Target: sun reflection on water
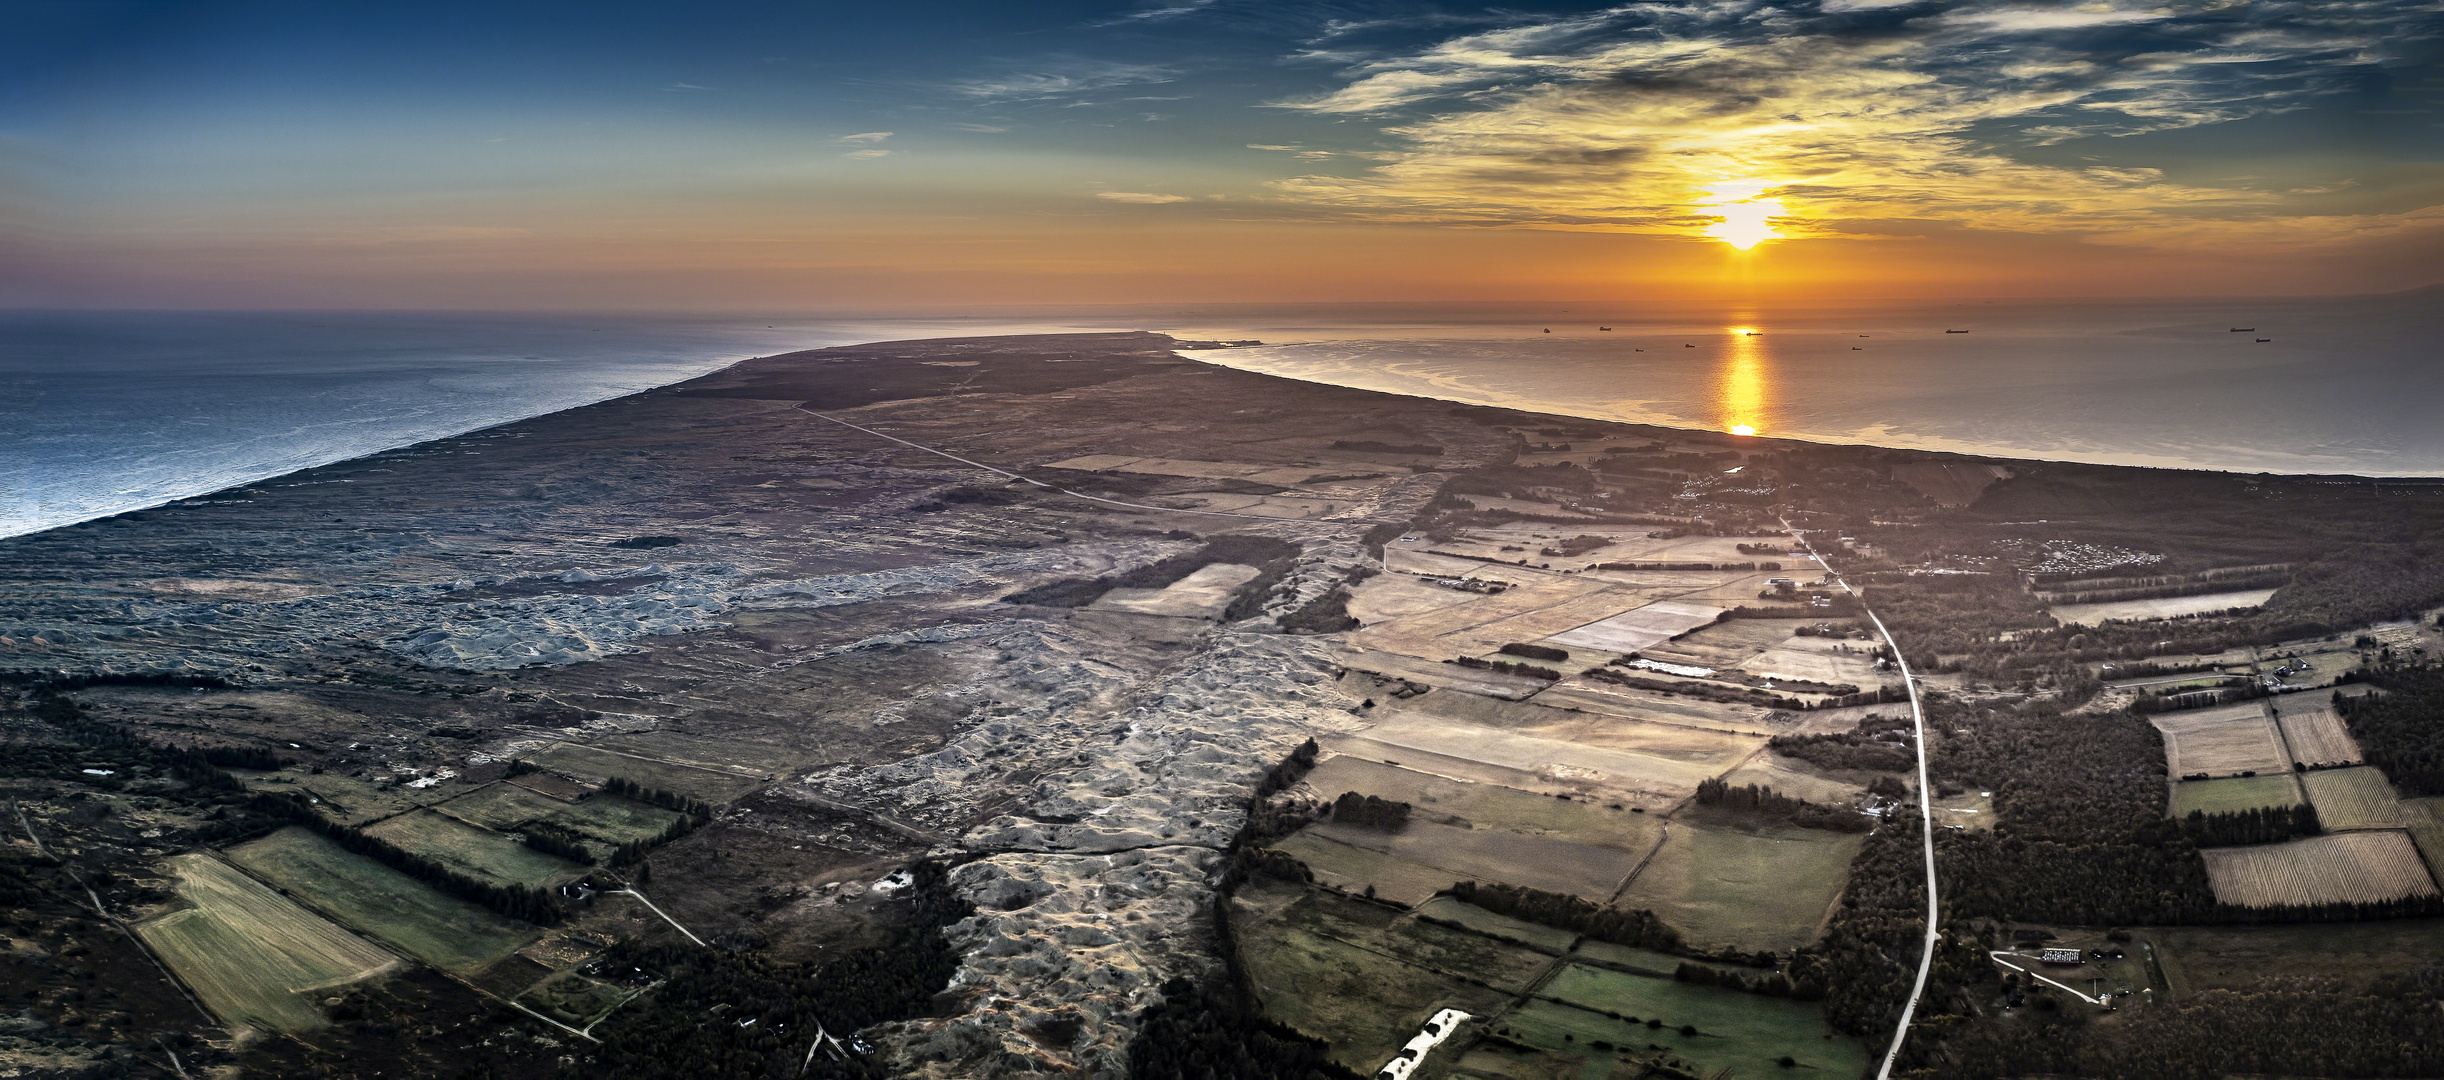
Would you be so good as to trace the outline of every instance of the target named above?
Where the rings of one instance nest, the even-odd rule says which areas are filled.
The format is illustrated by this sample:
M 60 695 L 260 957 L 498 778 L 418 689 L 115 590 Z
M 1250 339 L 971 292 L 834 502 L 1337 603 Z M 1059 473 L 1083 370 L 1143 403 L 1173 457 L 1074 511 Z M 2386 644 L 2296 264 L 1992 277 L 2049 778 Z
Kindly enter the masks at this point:
M 1753 326 L 1734 326 L 1727 328 L 1730 346 L 1716 379 L 1718 422 L 1722 430 L 1735 435 L 1756 435 L 1767 429 L 1771 420 L 1769 399 L 1771 392 L 1770 370 L 1762 339 L 1763 331 Z

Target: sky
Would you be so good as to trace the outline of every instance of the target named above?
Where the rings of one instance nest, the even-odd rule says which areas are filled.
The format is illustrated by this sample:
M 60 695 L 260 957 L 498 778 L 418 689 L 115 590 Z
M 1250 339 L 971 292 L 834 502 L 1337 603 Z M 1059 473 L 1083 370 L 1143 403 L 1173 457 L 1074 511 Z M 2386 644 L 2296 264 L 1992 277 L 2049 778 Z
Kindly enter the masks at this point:
M 2072 3 L 1693 0 L 1612 5 L 1263 0 L 550 3 L 0 0 L 0 306 L 950 312 L 1036 305 L 1321 301 L 1788 300 L 2308 295 L 2394 291 L 2444 282 L 2444 0 Z

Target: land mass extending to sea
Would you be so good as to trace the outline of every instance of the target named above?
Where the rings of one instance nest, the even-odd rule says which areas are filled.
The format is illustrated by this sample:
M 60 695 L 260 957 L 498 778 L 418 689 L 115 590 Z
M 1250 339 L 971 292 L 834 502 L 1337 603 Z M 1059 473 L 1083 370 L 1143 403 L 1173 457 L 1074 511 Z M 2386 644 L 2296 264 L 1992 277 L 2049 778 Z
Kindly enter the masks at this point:
M 1864 829 L 1726 824 L 1698 788 L 1731 775 L 1820 807 L 1878 806 L 1870 768 L 1816 768 L 1767 751 L 1768 739 L 1865 731 L 1891 696 L 1876 644 L 1836 626 L 1856 609 L 1823 588 L 1834 556 L 1932 565 L 1942 555 L 1843 546 L 1895 515 L 1983 505 L 1986 520 L 2105 518 L 2133 499 L 2223 498 L 2264 485 L 2342 499 L 2433 501 L 2422 481 L 2274 480 L 1843 447 L 1552 417 L 1286 380 L 1196 361 L 1162 334 L 1118 333 L 892 342 L 762 357 L 673 386 L 0 543 L 0 667 L 19 691 L 5 713 L 14 738 L 77 768 L 13 770 L 9 891 L 24 941 L 58 953 L 29 985 L 46 1011 L 5 1048 L 15 1063 L 77 1071 L 184 1047 L 187 1060 L 347 1076 L 351 1055 L 383 1053 L 428 1076 L 488 1054 L 510 1076 L 607 1053 L 683 976 L 624 966 L 641 945 L 808 966 L 893 947 L 924 890 L 951 906 L 946 977 L 847 1046 L 800 1027 L 771 1037 L 794 1058 L 941 1077 L 1050 1072 L 1127 1076 L 1130 1041 L 1170 980 L 1220 971 L 1229 933 L 1215 898 L 1245 878 L 1251 802 L 1312 821 L 1376 773 L 1478 793 L 1422 809 L 1408 843 L 1374 840 L 1358 810 L 1289 846 L 1320 900 L 1253 888 L 1240 906 L 1345 904 L 1334 927 L 1419 909 L 1477 859 L 1521 863 L 1523 886 L 1661 912 L 1689 956 L 1796 955 L 1836 920 Z M 2153 552 L 2132 532 L 2028 553 L 2061 619 L 2218 617 L 2267 604 L 2299 560 Z M 1370 1017 L 1287 1017 L 1369 1076 L 1436 1002 L 1533 998 L 1498 962 L 1465 987 Z M 1822 871 L 1738 918 L 1689 895 L 1692 858 L 1772 843 Z M 2392 899 L 2435 894 L 2417 821 L 2374 828 L 2410 853 Z M 32 926 L 90 887 L 89 921 L 73 953 Z M 1756 477 L 1771 461 L 1781 481 L 1832 493 L 1785 531 L 1794 501 Z M 1514 847 L 1437 858 L 1419 844 L 1491 835 Z M 277 961 L 315 970 L 266 989 L 231 973 Z M 1992 795 L 1951 792 L 1940 809 L 1975 829 Z M 1301 747 L 1349 783 L 1298 788 Z M 1554 971 L 1622 974 L 1563 942 Z M 112 1002 L 68 996 L 85 968 L 117 986 Z M 332 879 L 379 861 L 389 894 Z M 1533 1058 L 1542 1035 L 1525 1019 L 1501 1043 Z M 747 1032 L 763 1019 L 730 1002 L 717 1024 Z M 242 1037 L 174 1044 L 165 1033 L 210 1027 Z M 2436 647 L 2430 618 L 2387 647 Z M 1559 811 L 1479 799 L 1497 788 Z M 1690 639 L 1738 623 L 1755 639 Z M 208 759 L 218 781 L 171 771 Z

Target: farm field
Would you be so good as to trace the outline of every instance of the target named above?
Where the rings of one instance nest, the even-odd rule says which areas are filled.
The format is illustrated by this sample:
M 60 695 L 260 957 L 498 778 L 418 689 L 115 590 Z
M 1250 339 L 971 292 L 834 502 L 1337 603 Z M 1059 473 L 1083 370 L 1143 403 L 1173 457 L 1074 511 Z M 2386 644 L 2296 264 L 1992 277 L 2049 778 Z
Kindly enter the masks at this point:
M 549 820 L 595 840 L 611 845 L 657 837 L 682 816 L 675 812 L 613 795 L 596 793 L 549 816 Z
M 1576 708 L 1605 715 L 1634 717 L 1663 723 L 1742 734 L 1768 735 L 1786 727 L 1767 721 L 1773 711 L 1761 705 L 1715 702 L 1588 680 L 1568 679 L 1536 696 L 1537 703 L 1556 708 Z
M 1784 644 L 1763 652 L 1740 665 L 1741 669 L 1755 675 L 1784 679 L 1798 679 L 1831 684 L 1851 684 L 1870 691 L 1885 682 L 1884 674 L 1875 668 L 1872 646 L 1865 643 L 1810 637 L 1794 637 Z
M 526 822 L 551 816 L 574 805 L 522 787 L 504 782 L 496 783 L 438 805 L 437 810 L 484 827 L 506 831 Z
M 1418 905 L 1462 878 L 1447 870 L 1347 844 L 1306 829 L 1273 844 L 1273 848 L 1295 857 L 1313 871 L 1319 883 L 1363 895 L 1371 888 L 1375 897 L 1404 906 Z
M 317 800 L 318 810 L 338 822 L 361 826 L 439 800 L 444 795 L 424 789 L 378 788 L 361 780 L 331 772 L 312 774 L 303 769 L 292 768 L 268 773 L 249 773 L 245 782 L 248 789 L 286 795 L 302 792 Z
M 1618 906 L 1652 909 L 1694 944 L 1727 944 L 1749 949 L 1787 950 L 1814 940 L 1846 882 L 1850 863 L 1865 840 L 1859 835 L 1777 826 L 1751 833 L 1724 826 L 1675 821 L 1662 847 L 1623 893 Z
M 1335 754 L 1324 759 L 1306 777 L 1305 782 L 1329 799 L 1349 790 L 1412 804 L 1416 816 L 1448 818 L 1477 829 L 1498 829 L 1526 836 L 1552 837 L 1644 855 L 1661 836 L 1661 821 L 1653 816 L 1575 800 L 1564 800 L 1489 783 L 1463 782 L 1348 755 Z
M 2093 626 L 2108 621 L 2134 621 L 2173 618 L 2238 608 L 2254 609 L 2261 606 L 2274 594 L 2273 588 L 2186 596 L 2091 603 L 2051 605 L 2047 612 L 2063 624 Z
M 1561 782 L 1572 782 L 1625 793 L 1638 793 L 1676 800 L 1692 792 L 1698 783 L 1715 775 L 1730 763 L 1712 755 L 1713 760 L 1694 760 L 1530 736 L 1514 731 L 1425 717 L 1398 717 L 1364 731 L 1365 737 L 1379 743 L 1500 766 Z
M 621 776 L 647 787 L 671 791 L 714 802 L 724 802 L 761 785 L 759 780 L 745 776 L 611 751 L 575 743 L 560 743 L 524 756 L 542 767 L 599 780 Z
M 361 932 L 435 966 L 460 975 L 472 975 L 538 938 L 540 933 L 475 905 L 444 895 L 394 869 L 341 848 L 329 840 L 302 827 L 291 826 L 225 852 L 230 859 Z
M 2363 766 L 2345 769 L 2312 771 L 2301 775 L 2309 800 L 2327 830 L 2380 829 L 2400 828 L 2409 823 L 2397 793 L 2380 770 Z
M 165 865 L 179 880 L 177 895 L 187 906 L 136 926 L 137 933 L 219 1017 L 232 1025 L 254 1025 L 285 1032 L 305 1031 L 327 1023 L 317 1003 L 324 991 L 373 976 L 397 964 L 396 957 L 302 907 L 210 855 L 194 854 L 171 857 Z
M 1865 793 L 1865 785 L 1827 777 L 1805 762 L 1767 751 L 1750 758 L 1722 777 L 1731 786 L 1757 785 L 1771 788 L 1779 793 L 1826 806 L 1847 806 Z
M 1177 617 L 1216 618 L 1223 614 L 1235 590 L 1261 573 L 1258 568 L 1239 564 L 1215 563 L 1201 568 L 1178 581 L 1159 589 L 1116 588 L 1107 592 L 1089 607 Z
M 2403 801 L 2403 808 L 2410 823 L 2409 833 L 2422 858 L 2437 881 L 2444 882 L 2444 798 L 2430 798 Z
M 1439 896 L 1418 907 L 1415 912 L 1421 920 L 1430 918 L 1460 925 L 1477 934 L 1503 940 L 1543 953 L 1558 956 L 1568 951 L 1579 936 L 1575 933 L 1501 915 L 1447 896 Z
M 500 885 L 545 885 L 580 876 L 585 868 L 527 846 L 504 835 L 466 823 L 436 811 L 420 810 L 381 822 L 364 832 L 468 875 Z
M 2293 694 L 2275 698 L 2280 729 L 2296 761 L 2312 764 L 2357 763 L 2364 760 L 2362 751 L 2330 704 L 2315 700 L 2309 694 Z
M 1807 619 L 1755 619 L 1733 618 L 1723 620 L 1687 633 L 1670 643 L 1670 650 L 1699 665 L 1721 669 L 1737 667 L 1759 655 L 1791 642 L 1795 628 L 1811 624 Z
M 2209 989 L 2240 989 L 2256 983 L 2274 971 L 2293 976 L 2332 978 L 2360 990 L 2382 975 L 2406 973 L 2444 952 L 2444 918 L 2256 926 L 2153 928 L 2141 933 L 2159 949 L 2159 960 L 2178 994 L 2186 995 Z
M 2250 770 L 2262 774 L 2291 771 L 2291 763 L 2284 754 L 2274 726 L 2263 705 L 2254 700 L 2207 708 L 2154 714 L 2149 721 L 2163 734 L 2171 774 L 2176 777 L 2204 772 L 2220 778 Z
M 1479 595 L 1434 585 L 1404 574 L 1381 574 L 1354 587 L 1347 611 L 1369 625 L 1426 613 L 1467 603 Z
M 2381 901 L 2406 896 L 2436 894 L 2437 888 L 2406 832 L 2397 830 L 2339 833 L 2269 845 L 2201 850 L 2217 900 L 2228 903 L 2251 906 Z
M 1662 759 L 1715 772 L 1730 767 L 1748 758 L 1765 741 L 1755 736 L 1548 707 L 1535 703 L 1496 703 L 1502 708 L 1442 719 L 1463 711 L 1429 699 L 1408 710 L 1390 711 L 1378 726 L 1404 732 L 1418 725 L 1450 724 L 1478 730 L 1500 730 L 1522 737 Z M 1433 719 L 1420 719 L 1416 714 L 1433 708 Z M 1413 741 L 1400 734 L 1383 741 L 1402 742 Z
M 520 1003 L 560 1022 L 583 1028 L 607 1014 L 635 993 L 570 972 L 559 977 L 540 981 L 516 998 Z
M 2280 774 L 2179 782 L 2173 785 L 2169 813 L 2175 817 L 2184 817 L 2191 812 L 2222 813 L 2261 807 L 2297 805 L 2305 800 L 2293 773 L 2285 772 Z
M 729 773 L 751 778 L 764 777 L 794 768 L 810 755 L 790 744 L 711 737 L 682 731 L 654 730 L 607 734 L 591 739 L 591 745 L 598 750 L 650 759 L 669 764 Z
M 1711 623 L 1722 614 L 1723 608 L 1664 599 L 1562 632 L 1551 634 L 1548 640 L 1554 645 L 1595 649 L 1616 653 L 1629 653 L 1652 646 Z
M 1369 905 L 1259 878 L 1234 896 L 1231 914 L 1241 957 L 1268 1016 L 1330 1043 L 1335 1061 L 1371 1077 L 1439 1007 L 1455 1007 L 1477 1015 L 1489 1015 L 1507 1003 L 1551 958 L 1463 932 L 1424 927 L 1448 936 L 1429 939 L 1410 932 L 1419 924 Z M 1432 962 L 1455 968 L 1504 990 L 1487 989 L 1411 960 L 1430 957 Z
M 1819 1006 L 1570 963 L 1538 991 L 1538 999 L 1505 1019 L 1519 1041 L 1549 1052 L 1606 1054 L 1590 1045 L 1600 1041 L 1626 1048 L 1658 1044 L 1692 1065 L 1695 1075 L 1714 1076 L 1727 1069 L 1739 1077 L 1786 1075 L 1778 1060 L 1787 1054 L 1811 1075 L 1851 1076 L 1860 1074 L 1868 1061 L 1865 1048 L 1852 1040 L 1830 1037 Z M 1683 1025 L 1697 1028 L 1696 1036 L 1681 1035 Z M 1606 1015 L 1639 1018 L 1635 1022 Z
M 1465 880 L 1509 882 L 1545 891 L 1578 895 L 1601 903 L 1609 899 L 1645 854 L 1544 836 L 1531 836 L 1492 829 L 1477 830 L 1412 819 L 1403 830 L 1392 832 L 1330 822 L 1313 825 L 1306 830 L 1328 840 L 1447 871 L 1445 884 Z

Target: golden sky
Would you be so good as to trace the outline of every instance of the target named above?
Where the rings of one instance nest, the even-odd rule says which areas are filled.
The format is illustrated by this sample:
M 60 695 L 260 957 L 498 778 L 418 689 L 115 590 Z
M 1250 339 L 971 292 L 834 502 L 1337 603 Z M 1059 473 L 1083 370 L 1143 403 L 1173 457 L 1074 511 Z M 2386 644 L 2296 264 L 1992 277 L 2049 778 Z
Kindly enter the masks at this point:
M 1161 3 L 532 6 L 419 5 L 413 11 L 265 2 L 27 6 L 0 61 L 0 305 L 953 311 L 976 305 L 1321 300 L 1688 300 L 2317 294 L 2391 291 L 2444 281 L 2444 85 L 2437 76 L 2444 7 L 2431 0 L 2307 3 L 1710 2 L 1503 6 L 1176 1 Z

